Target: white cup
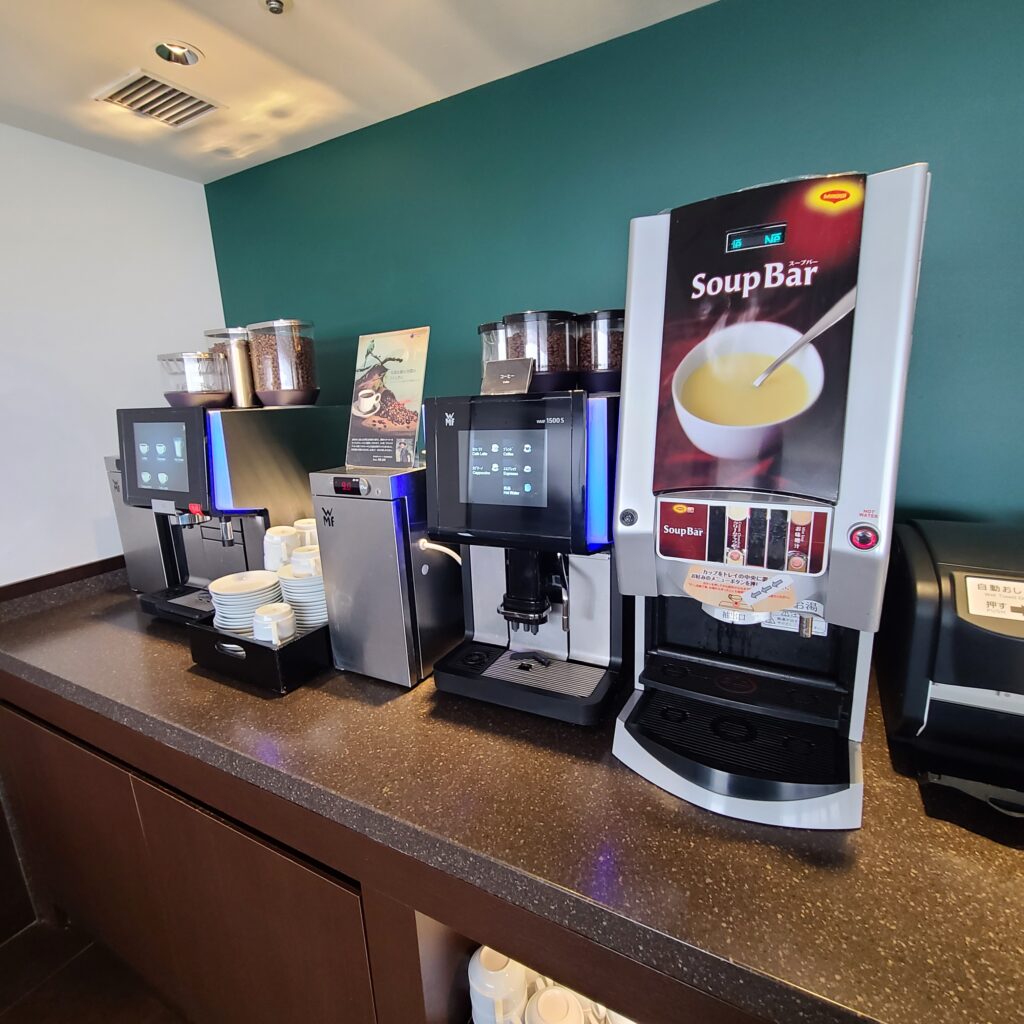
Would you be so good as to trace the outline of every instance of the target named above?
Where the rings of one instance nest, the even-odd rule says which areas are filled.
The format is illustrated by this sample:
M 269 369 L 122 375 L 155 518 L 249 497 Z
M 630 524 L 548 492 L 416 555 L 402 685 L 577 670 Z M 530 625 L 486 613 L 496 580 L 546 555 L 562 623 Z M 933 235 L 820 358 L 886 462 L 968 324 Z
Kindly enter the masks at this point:
M 377 411 L 380 405 L 381 399 L 380 393 L 370 389 L 363 389 L 358 392 L 356 400 L 356 406 L 359 411 L 367 415 Z
M 264 537 L 264 568 L 271 571 L 275 571 L 290 562 L 292 552 L 300 545 L 300 536 L 297 530 L 291 526 L 276 526 L 268 529 Z
M 300 546 L 316 545 L 318 543 L 317 526 L 317 521 L 313 518 L 303 518 L 295 521 L 293 525 L 300 535 Z
M 584 1013 L 579 1001 L 572 991 L 556 985 L 537 992 L 528 1002 L 525 1015 L 525 1024 L 584 1024 Z
M 509 1024 L 520 1017 L 526 1004 L 527 988 L 526 972 L 523 965 L 488 947 L 479 947 L 471 959 L 468 971 L 473 1009 L 474 1024 Z
M 296 621 L 293 609 L 286 603 L 272 603 L 258 607 L 253 614 L 253 634 L 255 639 L 269 641 L 277 645 L 294 635 L 296 628 Z
M 322 566 L 319 546 L 314 544 L 295 548 L 292 554 L 290 562 L 295 578 L 322 576 Z

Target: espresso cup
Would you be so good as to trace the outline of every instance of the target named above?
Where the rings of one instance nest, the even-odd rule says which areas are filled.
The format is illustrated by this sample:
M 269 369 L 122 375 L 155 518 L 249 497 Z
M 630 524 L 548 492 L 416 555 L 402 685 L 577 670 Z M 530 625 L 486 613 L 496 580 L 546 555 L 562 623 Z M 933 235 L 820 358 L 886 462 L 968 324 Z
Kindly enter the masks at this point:
M 300 534 L 293 526 L 276 526 L 268 529 L 264 537 L 264 568 L 271 571 L 275 571 L 290 562 L 292 553 L 300 544 Z
M 277 646 L 294 635 L 296 628 L 296 621 L 293 609 L 286 603 L 279 602 L 263 605 L 257 608 L 253 615 L 253 635 L 255 639 L 270 641 Z
M 295 578 L 322 576 L 322 566 L 319 546 L 314 544 L 296 547 L 292 553 L 290 564 Z
M 313 518 L 303 518 L 295 521 L 293 525 L 300 535 L 300 546 L 314 545 L 318 543 L 317 528 L 317 521 Z
M 376 411 L 380 404 L 380 394 L 372 389 L 364 389 L 358 392 L 356 403 L 358 410 L 363 413 L 368 414 Z
M 488 947 L 480 947 L 471 959 L 468 971 L 474 1022 L 478 1024 L 506 1024 L 520 1018 L 526 1004 L 527 990 L 526 972 L 523 965 Z
M 535 993 L 528 1002 L 525 1014 L 525 1024 L 584 1024 L 584 1011 L 574 992 L 556 985 Z

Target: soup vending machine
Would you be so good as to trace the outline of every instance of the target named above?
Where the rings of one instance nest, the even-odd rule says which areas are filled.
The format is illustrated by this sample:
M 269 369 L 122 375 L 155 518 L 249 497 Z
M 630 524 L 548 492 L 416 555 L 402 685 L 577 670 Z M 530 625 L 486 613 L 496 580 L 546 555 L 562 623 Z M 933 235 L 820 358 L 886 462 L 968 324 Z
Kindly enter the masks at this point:
M 878 627 L 890 542 L 901 422 L 929 182 L 927 164 L 916 164 L 876 174 L 845 174 L 801 179 L 753 188 L 633 221 L 631 226 L 617 488 L 614 524 L 620 591 L 643 599 L 636 602 L 635 690 L 615 724 L 614 754 L 634 770 L 682 799 L 726 815 L 771 824 L 823 829 L 858 828 L 862 803 L 860 749 L 873 636 Z

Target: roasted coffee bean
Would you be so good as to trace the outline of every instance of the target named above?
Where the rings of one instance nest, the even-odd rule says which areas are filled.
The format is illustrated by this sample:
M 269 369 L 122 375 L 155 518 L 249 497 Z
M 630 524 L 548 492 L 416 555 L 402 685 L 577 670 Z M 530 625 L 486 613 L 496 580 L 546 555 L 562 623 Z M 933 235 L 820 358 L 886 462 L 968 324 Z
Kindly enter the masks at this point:
M 316 387 L 316 377 L 314 355 L 314 342 L 298 332 L 278 331 L 250 331 L 250 353 L 255 391 L 308 390 Z

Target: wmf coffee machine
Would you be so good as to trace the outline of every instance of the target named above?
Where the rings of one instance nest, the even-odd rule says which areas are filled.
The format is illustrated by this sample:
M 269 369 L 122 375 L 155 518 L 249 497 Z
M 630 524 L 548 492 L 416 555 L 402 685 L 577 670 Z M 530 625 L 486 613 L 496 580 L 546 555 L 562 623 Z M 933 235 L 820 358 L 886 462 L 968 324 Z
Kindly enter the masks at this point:
M 310 514 L 308 471 L 344 454 L 347 411 L 339 407 L 309 406 L 247 409 L 157 408 L 118 410 L 120 496 L 126 505 L 151 512 L 152 528 L 149 545 L 139 541 L 137 523 L 123 544 L 133 564 L 147 566 L 143 579 L 163 584 L 140 598 L 141 607 L 150 614 L 174 620 L 203 621 L 213 612 L 206 586 L 218 576 L 263 566 L 263 537 L 268 526 L 289 524 Z
M 878 625 L 889 550 L 903 401 L 929 181 L 926 164 L 879 173 L 817 177 L 758 187 L 634 221 L 631 228 L 615 539 L 621 590 L 645 599 L 637 604 L 636 690 L 617 721 L 613 752 L 631 768 L 680 798 L 726 815 L 771 824 L 824 829 L 858 828 L 863 804 L 860 749 L 873 636 Z M 753 382 L 814 325 L 821 332 L 757 387 Z
M 449 547 L 429 542 L 426 531 L 425 469 L 387 469 L 338 468 L 309 474 L 322 561 L 334 666 L 411 688 L 431 674 L 436 660 L 453 647 L 463 633 L 459 555 Z
M 425 405 L 429 459 L 427 487 L 429 533 L 432 538 L 462 544 L 466 639 L 434 667 L 436 688 L 579 724 L 595 722 L 613 695 L 621 663 L 625 624 L 610 549 L 610 487 L 614 473 L 618 396 L 571 392 L 432 398 Z

